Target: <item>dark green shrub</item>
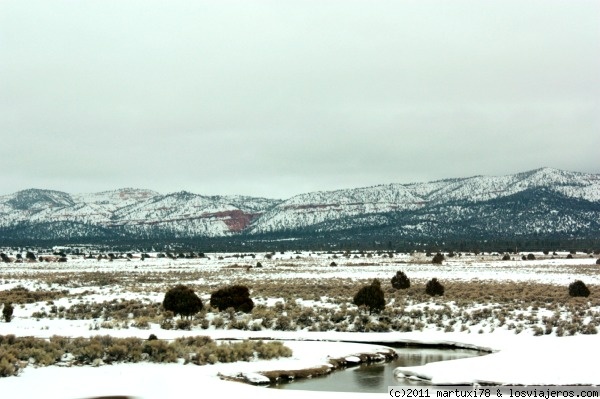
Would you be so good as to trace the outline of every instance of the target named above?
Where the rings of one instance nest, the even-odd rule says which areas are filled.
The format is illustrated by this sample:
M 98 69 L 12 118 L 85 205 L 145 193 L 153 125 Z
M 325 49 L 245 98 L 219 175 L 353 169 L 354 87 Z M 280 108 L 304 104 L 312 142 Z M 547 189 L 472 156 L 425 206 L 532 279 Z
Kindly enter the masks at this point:
M 254 306 L 253 300 L 249 297 L 249 290 L 246 286 L 236 285 L 225 287 L 220 289 L 211 294 L 210 304 L 211 306 L 219 309 L 220 312 L 230 308 L 247 313 L 251 312 Z
M 429 280 L 426 285 L 425 290 L 428 295 L 435 296 L 440 296 L 444 295 L 444 286 L 436 279 L 438 278 L 434 278 L 430 280 Z
M 402 271 L 397 271 L 396 275 L 392 277 L 391 282 L 393 288 L 398 289 L 406 289 L 410 287 L 410 281 L 406 274 Z
M 2 312 L 3 318 L 6 322 L 10 322 L 12 319 L 14 308 L 11 303 L 5 303 Z
M 534 260 L 536 259 L 534 254 L 533 253 L 529 253 L 527 256 L 527 260 Z
M 596 264 L 599 265 L 600 265 L 600 257 L 598 260 L 597 258 Z
M 179 315 L 189 317 L 197 313 L 202 310 L 203 306 L 201 299 L 197 296 L 191 288 L 183 285 L 177 285 L 177 286 L 169 290 L 165 295 L 163 302 L 163 308 L 168 311 L 172 311 L 175 315 Z
M 507 261 L 512 259 L 511 258 L 509 254 L 507 252 L 502 258 L 503 261 Z
M 442 264 L 442 263 L 445 259 L 444 255 L 438 252 L 432 259 L 432 263 L 437 264 Z
M 590 292 L 586 285 L 580 280 L 575 281 L 569 285 L 569 295 L 572 297 L 588 297 L 590 294 Z
M 353 298 L 353 303 L 358 306 L 364 306 L 368 308 L 370 313 L 373 312 L 378 313 L 385 308 L 385 299 L 383 290 L 381 288 L 380 280 L 374 279 L 371 285 L 362 287 Z

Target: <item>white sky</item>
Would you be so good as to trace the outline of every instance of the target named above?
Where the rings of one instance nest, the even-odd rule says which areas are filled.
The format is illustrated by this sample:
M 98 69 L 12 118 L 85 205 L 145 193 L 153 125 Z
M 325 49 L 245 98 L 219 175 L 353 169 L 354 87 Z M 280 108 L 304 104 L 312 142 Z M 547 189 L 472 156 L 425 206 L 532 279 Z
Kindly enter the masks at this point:
M 238 194 L 285 198 L 303 192 L 478 175 L 503 175 L 545 166 L 600 174 L 600 2 L 571 0 L 408 1 L 304 0 L 243 1 L 139 0 L 0 0 L 0 195 L 31 187 L 79 193 L 129 187 L 149 188 L 164 193 L 185 189 L 200 194 Z

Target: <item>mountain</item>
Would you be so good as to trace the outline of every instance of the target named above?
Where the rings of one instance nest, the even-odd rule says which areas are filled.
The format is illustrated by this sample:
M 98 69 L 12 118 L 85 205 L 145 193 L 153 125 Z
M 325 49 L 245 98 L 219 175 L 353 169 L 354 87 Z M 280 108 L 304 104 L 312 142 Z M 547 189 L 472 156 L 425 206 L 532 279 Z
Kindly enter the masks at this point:
M 479 176 L 459 179 L 451 179 L 425 183 L 383 185 L 365 188 L 301 194 L 283 202 L 267 212 L 251 226 L 250 233 L 269 233 L 309 228 L 313 229 L 336 230 L 389 223 L 390 215 L 406 220 L 406 230 L 427 229 L 422 223 L 414 223 L 416 218 L 446 225 L 461 220 L 475 209 L 487 203 L 499 205 L 498 200 L 522 193 L 529 193 L 544 190 L 547 195 L 561 197 L 557 201 L 558 211 L 570 212 L 566 204 L 579 199 L 595 204 L 600 204 L 600 175 L 569 172 L 546 168 L 542 168 L 533 171 L 500 177 Z M 508 209 L 492 207 L 485 208 L 490 212 L 493 210 L 506 215 L 510 214 Z M 525 214 L 535 211 L 535 203 L 532 208 L 519 211 Z M 395 220 L 396 227 L 401 228 L 397 224 L 400 220 Z
M 269 199 L 237 196 L 203 196 L 183 191 L 164 195 L 148 190 L 126 188 L 118 190 L 98 193 L 73 195 L 49 190 L 31 189 L 0 197 L 0 239 L 39 240 L 68 240 L 86 238 L 94 239 L 143 238 L 173 238 L 198 236 L 211 237 L 231 235 L 244 230 L 257 217 L 281 201 Z
M 200 239 L 226 237 L 251 241 L 291 239 L 368 241 L 374 239 L 420 241 L 510 239 L 516 237 L 539 239 L 600 238 L 600 175 L 541 168 L 536 170 L 505 176 L 478 176 L 421 183 L 383 185 L 353 189 L 307 193 L 283 200 L 237 196 L 204 196 L 184 191 L 163 195 L 150 190 L 126 189 L 90 194 L 69 194 L 56 191 L 31 189 L 0 197 L 0 242 L 50 240 L 102 242 L 108 240 L 153 240 Z

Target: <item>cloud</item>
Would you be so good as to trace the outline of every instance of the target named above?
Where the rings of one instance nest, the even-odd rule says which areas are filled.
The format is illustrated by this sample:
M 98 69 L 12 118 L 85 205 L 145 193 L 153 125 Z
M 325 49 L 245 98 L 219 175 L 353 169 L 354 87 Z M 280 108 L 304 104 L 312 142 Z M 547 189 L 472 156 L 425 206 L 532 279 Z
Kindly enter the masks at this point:
M 140 185 L 163 192 L 182 189 L 209 194 L 246 194 L 283 197 L 306 191 L 483 174 L 504 174 L 545 166 L 599 173 L 594 150 L 600 146 L 600 77 L 600 37 L 597 26 L 600 5 L 593 1 L 456 1 L 365 2 L 361 1 L 88 1 L 84 2 L 23 0 L 1 2 L 0 23 L 3 63 L 0 73 L 0 126 L 4 150 L 12 155 L 0 158 L 3 193 L 34 186 L 79 192 Z

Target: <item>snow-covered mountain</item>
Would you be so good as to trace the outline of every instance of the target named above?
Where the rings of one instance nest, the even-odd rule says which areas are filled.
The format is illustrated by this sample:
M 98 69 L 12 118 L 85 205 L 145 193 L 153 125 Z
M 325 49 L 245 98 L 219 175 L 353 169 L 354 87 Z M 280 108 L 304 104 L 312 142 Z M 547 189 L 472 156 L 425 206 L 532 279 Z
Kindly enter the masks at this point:
M 302 194 L 284 201 L 267 212 L 251 226 L 250 233 L 267 233 L 300 229 L 325 224 L 329 226 L 326 230 L 357 227 L 366 224 L 378 224 L 377 215 L 390 213 L 419 214 L 428 209 L 438 209 L 444 204 L 466 210 L 478 204 L 512 196 L 527 191 L 544 189 L 551 193 L 569 198 L 585 200 L 596 204 L 600 203 L 600 175 L 569 172 L 548 168 L 543 168 L 513 175 L 496 177 L 484 176 L 456 179 L 451 179 L 425 183 L 383 185 L 364 188 Z M 351 222 L 349 218 L 368 218 L 363 222 Z M 435 215 L 430 215 L 433 220 L 438 219 Z M 367 221 L 370 214 L 373 220 Z
M 204 196 L 183 191 L 164 195 L 148 190 L 126 189 L 90 194 L 70 194 L 56 191 L 31 189 L 0 197 L 0 240 L 113 239 L 168 239 L 202 237 L 290 237 L 320 234 L 350 237 L 384 236 L 406 239 L 435 239 L 445 237 L 465 239 L 481 239 L 516 236 L 539 237 L 573 237 L 600 238 L 600 175 L 569 172 L 548 168 L 500 177 L 480 176 L 423 183 L 382 185 L 362 188 L 301 194 L 284 201 L 272 199 L 237 196 Z
M 26 238 L 29 233 L 35 239 L 42 239 L 43 235 L 34 233 L 39 231 L 54 238 L 73 238 L 99 234 L 102 237 L 113 234 L 117 236 L 146 238 L 156 236 L 188 237 L 195 236 L 215 237 L 228 235 L 242 231 L 258 216 L 267 209 L 271 208 L 281 201 L 269 199 L 234 196 L 205 196 L 184 192 L 162 195 L 153 191 L 127 188 L 108 192 L 72 195 L 56 191 L 31 189 L 0 197 L 0 229 L 4 230 L 4 238 L 11 238 L 10 233 Z

